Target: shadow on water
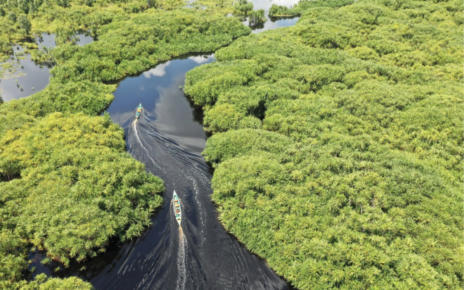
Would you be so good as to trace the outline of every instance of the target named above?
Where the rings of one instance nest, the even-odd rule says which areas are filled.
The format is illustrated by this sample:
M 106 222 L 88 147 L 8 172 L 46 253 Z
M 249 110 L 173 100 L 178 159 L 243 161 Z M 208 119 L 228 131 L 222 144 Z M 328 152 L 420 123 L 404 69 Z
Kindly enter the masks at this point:
M 0 93 L 3 100 L 6 101 L 23 98 L 31 95 L 44 89 L 49 84 L 50 72 L 51 66 L 40 64 L 33 61 L 30 54 L 26 54 L 23 58 L 19 56 L 23 53 L 23 48 L 15 45 L 14 48 L 14 55 L 10 61 L 18 70 L 11 74 L 7 74 L 2 78 L 0 80 Z M 35 40 L 40 50 L 44 48 L 44 47 L 51 48 L 56 46 L 54 34 L 43 34 L 35 38 Z M 76 44 L 81 46 L 90 43 L 95 40 L 90 36 L 83 33 L 79 33 L 75 35 Z

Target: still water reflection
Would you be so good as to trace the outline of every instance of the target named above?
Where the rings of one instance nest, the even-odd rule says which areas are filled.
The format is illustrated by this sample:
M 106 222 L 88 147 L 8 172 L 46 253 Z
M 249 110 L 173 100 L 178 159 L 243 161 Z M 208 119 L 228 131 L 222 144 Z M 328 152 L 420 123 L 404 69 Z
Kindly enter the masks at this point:
M 10 60 L 18 69 L 18 71 L 0 78 L 0 93 L 3 100 L 6 101 L 23 98 L 31 95 L 44 89 L 48 85 L 50 76 L 50 68 L 45 65 L 36 64 L 31 58 L 30 54 L 26 54 L 24 59 L 14 60 Z M 54 47 L 56 46 L 54 34 L 44 34 L 40 37 L 36 37 L 36 41 L 40 49 Z M 81 46 L 92 42 L 93 38 L 84 34 L 77 34 L 78 40 L 76 44 Z M 24 51 L 20 46 L 15 46 L 14 49 L 15 55 Z
M 256 10 L 263 9 L 265 12 L 265 16 L 268 20 L 263 24 L 258 26 L 252 27 L 252 33 L 259 33 L 268 30 L 270 30 L 282 27 L 286 27 L 295 25 L 299 18 L 300 17 L 288 18 L 280 18 L 282 19 L 271 18 L 268 16 L 269 10 L 273 4 L 285 6 L 289 7 L 297 4 L 300 0 L 252 0 L 253 5 L 253 9 Z M 248 20 L 242 22 L 246 25 L 248 25 Z
M 203 150 L 206 137 L 203 127 L 200 122 L 201 116 L 201 108 L 195 108 L 185 97 L 181 88 L 184 83 L 186 72 L 201 64 L 213 62 L 215 55 L 198 55 L 169 61 L 159 65 L 152 69 L 147 71 L 136 77 L 130 77 L 121 82 L 117 90 L 114 94 L 115 98 L 107 110 L 114 121 L 126 127 L 134 113 L 134 110 L 140 102 L 148 113 L 148 117 L 151 121 L 155 121 L 158 129 L 162 134 L 178 143 L 190 152 L 198 154 Z

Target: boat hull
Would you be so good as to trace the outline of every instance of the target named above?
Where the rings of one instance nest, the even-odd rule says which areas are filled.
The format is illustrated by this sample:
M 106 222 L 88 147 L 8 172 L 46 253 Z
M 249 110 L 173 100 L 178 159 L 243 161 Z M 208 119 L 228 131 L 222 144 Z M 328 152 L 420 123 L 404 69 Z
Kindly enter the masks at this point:
M 182 211 L 179 197 L 178 196 L 174 190 L 173 197 L 173 208 L 175 217 L 177 222 L 178 222 L 179 226 L 181 226 L 182 218 Z
M 141 104 L 139 104 L 139 106 L 137 108 L 136 114 L 136 118 L 137 120 L 140 116 L 143 108 Z

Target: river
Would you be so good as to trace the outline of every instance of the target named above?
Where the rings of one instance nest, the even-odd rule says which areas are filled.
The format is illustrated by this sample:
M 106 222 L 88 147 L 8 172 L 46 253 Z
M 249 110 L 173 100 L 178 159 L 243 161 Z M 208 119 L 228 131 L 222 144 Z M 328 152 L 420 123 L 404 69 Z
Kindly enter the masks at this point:
M 211 170 L 200 155 L 205 147 L 207 136 L 202 125 L 202 111 L 191 103 L 182 90 L 186 73 L 197 66 L 214 61 L 214 54 L 188 56 L 163 63 L 137 76 L 126 78 L 119 83 L 114 100 L 107 110 L 113 120 L 125 129 L 127 149 L 132 156 L 145 164 L 149 172 L 162 178 L 165 183 L 164 204 L 152 219 L 153 224 L 140 238 L 122 243 L 114 241 L 104 253 L 83 263 L 72 263 L 67 269 L 54 262 L 46 267 L 40 264 L 43 254 L 39 252 L 31 253 L 32 267 L 36 267 L 36 272 L 58 277 L 78 276 L 91 283 L 97 289 L 292 289 L 289 285 L 266 265 L 264 260 L 252 254 L 232 236 L 225 231 L 218 220 L 216 209 L 210 198 L 212 191 L 210 184 Z M 174 189 L 181 199 L 183 212 L 181 229 L 175 219 L 171 202 Z M 255 33 L 270 29 L 293 25 L 298 19 L 268 21 L 261 27 L 253 28 Z M 254 0 L 255 9 L 265 9 L 267 14 L 272 2 Z M 140 102 L 145 109 L 137 122 L 134 117 L 136 107 Z M 277 1 L 281 5 L 290 5 L 296 2 Z M 60 271 L 52 271 L 57 267 L 61 267 Z

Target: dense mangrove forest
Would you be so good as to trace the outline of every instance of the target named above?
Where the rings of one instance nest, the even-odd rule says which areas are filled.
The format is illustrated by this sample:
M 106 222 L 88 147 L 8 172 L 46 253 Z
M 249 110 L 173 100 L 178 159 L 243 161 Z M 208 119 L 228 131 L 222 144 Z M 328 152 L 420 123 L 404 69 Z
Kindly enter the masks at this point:
M 239 37 L 250 33 L 250 29 L 234 18 L 227 18 L 221 13 L 183 9 L 173 10 L 175 2 L 168 8 L 163 7 L 167 2 L 159 2 L 150 9 L 145 2 L 115 3 L 105 1 L 45 2 L 28 1 L 18 2 L 0 2 L 2 59 L 11 58 L 11 43 L 20 43 L 39 55 L 36 43 L 28 42 L 30 33 L 44 31 L 55 32 L 62 41 L 56 48 L 46 53 L 55 62 L 50 83 L 46 89 L 27 98 L 0 103 L 0 231 L 0 287 L 6 289 L 91 289 L 91 285 L 73 277 L 65 279 L 48 278 L 41 274 L 32 279 L 27 279 L 28 251 L 35 250 L 46 251 L 49 261 L 59 261 L 66 266 L 72 260 L 83 261 L 103 252 L 110 239 L 114 237 L 124 240 L 138 236 L 146 228 L 155 209 L 163 203 L 159 195 L 164 189 L 162 180 L 146 172 L 143 165 L 125 153 L 124 131 L 112 122 L 108 115 L 97 116 L 111 103 L 116 86 L 112 83 L 126 76 L 140 72 L 172 57 L 195 52 L 212 52 Z M 89 29 L 99 40 L 85 46 L 76 46 L 70 39 L 75 31 L 82 28 Z M 27 30 L 10 15 L 20 15 L 32 24 Z M 13 68 L 4 66 L 4 73 Z
M 51 67 L 49 84 L 43 90 L 25 98 L 3 102 L 0 95 L 0 289 L 94 289 L 91 283 L 75 276 L 55 277 L 35 273 L 30 257 L 33 252 L 43 253 L 42 265 L 60 265 L 55 271 L 102 256 L 113 240 L 126 241 L 139 238 L 152 223 L 163 204 L 163 192 L 182 176 L 178 171 L 163 181 L 129 153 L 152 144 L 154 148 L 173 148 L 170 142 L 150 141 L 150 135 L 133 137 L 128 150 L 127 133 L 104 112 L 111 104 L 120 81 L 182 56 L 201 53 L 214 53 L 214 60 L 188 71 L 184 86 L 179 87 L 203 113 L 200 119 L 209 136 L 203 156 L 214 168 L 211 198 L 223 227 L 296 289 L 460 289 L 464 288 L 463 206 L 463 46 L 464 10 L 460 0 L 375 0 L 303 0 L 291 7 L 275 1 L 268 11 L 254 8 L 253 1 L 203 0 L 190 3 L 179 0 L 0 0 L 0 80 L 21 74 L 19 60 L 27 54 L 38 64 Z M 274 19 L 300 17 L 294 26 L 251 34 L 251 28 Z M 57 45 L 53 48 L 41 48 L 36 39 L 45 33 L 53 33 Z M 80 47 L 76 35 L 84 31 L 96 40 Z M 205 166 L 201 166 L 202 186 L 210 186 Z M 177 156 L 181 167 L 201 163 Z M 143 133 L 156 130 L 142 120 Z M 177 159 L 157 155 L 158 163 Z M 221 266 L 212 264 L 201 275 Z
M 463 106 L 463 9 L 461 1 L 382 1 L 360 0 L 342 7 L 334 7 L 333 2 L 301 2 L 293 8 L 272 8 L 287 15 L 302 14 L 295 27 L 283 28 L 241 38 L 215 53 L 218 62 L 198 67 L 187 74 L 185 92 L 205 110 L 204 125 L 213 135 L 206 143 L 205 158 L 214 165 L 213 198 L 218 207 L 223 225 L 253 252 L 266 259 L 270 266 L 299 289 L 461 289 L 463 285 L 463 173 Z

